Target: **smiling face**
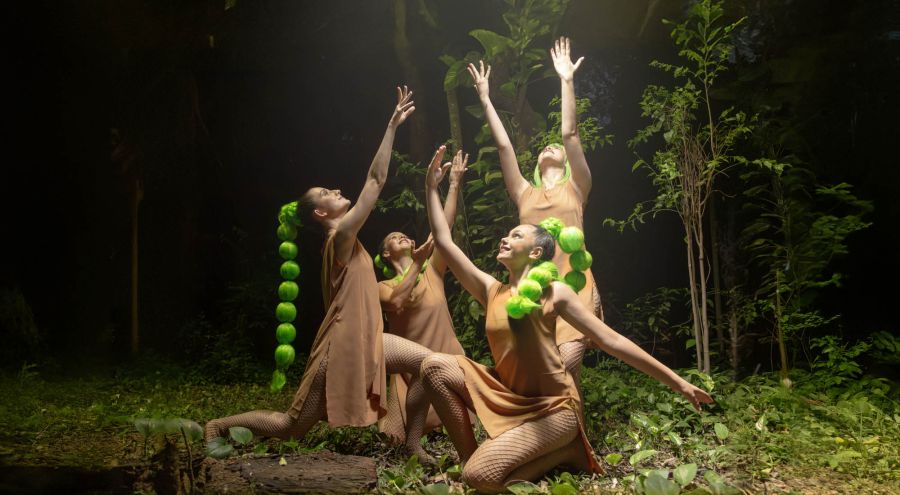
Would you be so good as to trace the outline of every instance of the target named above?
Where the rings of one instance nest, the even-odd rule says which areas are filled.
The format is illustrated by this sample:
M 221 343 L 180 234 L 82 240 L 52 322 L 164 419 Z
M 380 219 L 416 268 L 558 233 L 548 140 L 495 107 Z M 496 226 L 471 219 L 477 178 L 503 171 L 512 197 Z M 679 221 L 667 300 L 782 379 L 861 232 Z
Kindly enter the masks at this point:
M 382 242 L 382 246 L 381 255 L 384 260 L 398 260 L 405 256 L 410 256 L 414 245 L 413 241 L 407 236 L 400 232 L 391 232 Z
M 508 269 L 513 270 L 542 259 L 545 249 L 537 244 L 538 230 L 534 225 L 524 224 L 512 229 L 507 236 L 501 239 L 496 259 Z
M 563 167 L 566 160 L 566 154 L 564 148 L 557 144 L 551 144 L 546 146 L 538 155 L 538 163 L 542 174 L 550 167 Z
M 350 204 L 350 200 L 342 196 L 340 189 L 330 189 L 319 187 L 314 187 L 307 192 L 314 205 L 313 215 L 317 220 L 321 221 L 327 218 L 334 219 L 340 218 L 349 210 Z

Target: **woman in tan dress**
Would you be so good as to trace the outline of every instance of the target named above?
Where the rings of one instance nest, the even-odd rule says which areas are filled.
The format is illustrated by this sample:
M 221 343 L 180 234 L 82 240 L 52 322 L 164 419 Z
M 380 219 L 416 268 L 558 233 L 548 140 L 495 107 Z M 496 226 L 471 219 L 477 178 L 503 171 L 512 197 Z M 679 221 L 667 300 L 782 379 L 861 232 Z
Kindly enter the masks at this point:
M 394 278 L 379 283 L 380 301 L 388 322 L 387 332 L 417 343 L 433 351 L 447 354 L 464 355 L 464 350 L 456 337 L 446 299 L 444 287 L 445 262 L 440 254 L 434 251 L 431 238 L 417 248 L 414 241 L 401 232 L 393 232 L 384 239 L 379 250 L 382 262 L 397 274 Z M 405 444 L 408 451 L 417 454 L 422 462 L 433 464 L 435 460 L 422 449 L 420 439 L 424 433 L 440 426 L 440 421 L 432 407 L 418 409 L 423 412 L 414 418 L 406 407 L 408 390 L 422 391 L 419 378 L 408 374 L 392 374 L 390 378 L 387 414 L 379 422 L 379 428 L 396 443 Z M 449 187 L 443 208 L 444 216 L 451 227 L 455 219 L 460 184 L 469 157 L 458 150 L 450 168 Z M 444 153 L 442 146 L 437 153 Z
M 569 39 L 561 38 L 551 50 L 551 57 L 561 82 L 562 145 L 549 145 L 540 152 L 535 173 L 535 185 L 530 184 L 521 174 L 515 151 L 503 125 L 489 97 L 490 66 L 485 67 L 482 61 L 479 68 L 470 63 L 468 67 L 498 150 L 502 172 L 509 196 L 518 208 L 520 224 L 537 224 L 549 217 L 557 217 L 567 226 L 574 226 L 583 230 L 583 210 L 592 187 L 591 172 L 586 161 L 578 133 L 576 118 L 576 107 L 573 77 L 583 58 L 573 64 L 570 57 Z M 580 371 L 587 340 L 567 322 L 561 319 L 557 323 L 557 343 L 567 369 L 576 382 L 580 382 Z M 602 319 L 602 310 L 599 294 L 591 270 L 584 270 L 586 284 L 578 294 L 580 299 Z M 553 259 L 562 276 L 570 271 L 569 255 L 558 248 Z
M 443 175 L 442 169 L 432 165 L 426 177 L 426 205 L 436 247 L 464 288 L 485 307 L 487 338 L 496 366 L 490 369 L 463 356 L 431 354 L 422 362 L 422 377 L 425 387 L 463 462 L 463 481 L 480 492 L 493 493 L 504 491 L 508 484 L 522 480 L 534 481 L 559 464 L 587 471 L 599 470 L 584 433 L 576 384 L 566 370 L 557 346 L 556 327 L 560 317 L 603 350 L 681 393 L 699 410 L 700 403 L 713 402 L 709 395 L 686 381 L 637 346 L 608 327 L 588 309 L 568 285 L 558 282 L 551 282 L 541 294 L 538 308 L 520 319 L 510 318 L 505 307 L 510 297 L 517 294 L 520 281 L 526 280 L 531 265 L 554 257 L 555 241 L 547 231 L 536 225 L 518 225 L 501 241 L 496 259 L 508 269 L 509 284 L 504 284 L 477 268 L 453 242 L 445 218 L 439 213 L 440 203 L 436 188 Z M 490 438 L 478 447 L 466 409 L 474 409 Z
M 206 441 L 225 435 L 231 426 L 245 426 L 257 435 L 285 438 L 302 438 L 320 419 L 332 426 L 367 426 L 375 423 L 385 412 L 386 398 L 385 390 L 386 372 L 417 375 L 421 361 L 430 351 L 419 345 L 393 335 L 384 334 L 377 284 L 371 258 L 357 238 L 357 234 L 374 207 L 385 182 L 396 130 L 415 109 L 410 90 L 397 88 L 398 101 L 382 141 L 369 169 L 367 179 L 355 206 L 337 190 L 315 187 L 307 191 L 298 202 L 298 215 L 303 221 L 312 220 L 320 225 L 326 234 L 321 275 L 323 298 L 328 309 L 314 341 L 303 377 L 293 403 L 287 412 L 254 411 L 209 421 L 205 429 Z M 420 397 L 409 397 L 410 402 L 426 408 L 428 403 Z

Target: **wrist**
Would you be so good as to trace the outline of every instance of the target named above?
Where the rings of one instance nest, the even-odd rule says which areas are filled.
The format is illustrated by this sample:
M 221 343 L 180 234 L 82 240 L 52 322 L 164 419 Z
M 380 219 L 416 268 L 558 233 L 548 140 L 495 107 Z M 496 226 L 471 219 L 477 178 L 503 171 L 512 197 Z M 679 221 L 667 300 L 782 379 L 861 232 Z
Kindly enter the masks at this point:
M 566 84 L 573 83 L 574 79 L 574 77 L 572 76 L 564 76 L 560 75 L 560 79 L 562 83 Z

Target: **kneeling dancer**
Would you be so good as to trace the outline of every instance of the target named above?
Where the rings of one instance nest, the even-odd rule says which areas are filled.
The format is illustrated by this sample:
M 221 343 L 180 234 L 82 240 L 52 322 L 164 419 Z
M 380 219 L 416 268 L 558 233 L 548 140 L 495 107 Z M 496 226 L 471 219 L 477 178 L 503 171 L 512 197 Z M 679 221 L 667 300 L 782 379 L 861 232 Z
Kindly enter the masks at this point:
M 415 109 L 410 90 L 397 88 L 398 101 L 380 146 L 369 168 L 367 179 L 355 206 L 336 189 L 310 188 L 297 202 L 297 214 L 302 221 L 312 220 L 320 225 L 326 234 L 323 250 L 322 283 L 323 296 L 328 309 L 314 341 L 304 374 L 292 405 L 287 412 L 253 411 L 209 421 L 205 428 L 206 441 L 226 435 L 229 427 L 245 426 L 256 435 L 284 438 L 301 438 L 320 420 L 326 420 L 330 426 L 366 426 L 375 423 L 385 412 L 385 372 L 418 375 L 421 362 L 430 352 L 427 348 L 393 335 L 384 334 L 382 317 L 372 259 L 357 238 L 358 232 L 370 214 L 385 183 L 396 130 Z M 428 403 L 421 394 L 409 394 L 407 406 L 419 414 L 427 410 Z
M 570 287 L 562 283 L 548 280 L 548 270 L 532 267 L 553 258 L 556 243 L 548 231 L 538 226 L 525 224 L 515 227 L 500 243 L 497 259 L 508 270 L 509 284 L 504 284 L 475 266 L 453 242 L 445 219 L 441 214 L 437 186 L 446 171 L 433 163 L 426 174 L 426 206 L 436 246 L 463 287 L 485 307 L 487 339 L 496 365 L 493 370 L 461 356 L 432 354 L 422 362 L 422 375 L 425 387 L 464 464 L 462 475 L 465 482 L 480 492 L 493 493 L 504 491 L 508 484 L 522 480 L 534 481 L 559 464 L 586 471 L 599 471 L 578 414 L 580 400 L 575 382 L 567 372 L 556 343 L 556 317 L 560 316 L 606 352 L 651 376 L 683 395 L 697 408 L 713 400 L 706 392 L 690 384 L 637 346 L 608 327 L 589 310 Z M 474 409 L 490 438 L 478 447 L 466 409 Z

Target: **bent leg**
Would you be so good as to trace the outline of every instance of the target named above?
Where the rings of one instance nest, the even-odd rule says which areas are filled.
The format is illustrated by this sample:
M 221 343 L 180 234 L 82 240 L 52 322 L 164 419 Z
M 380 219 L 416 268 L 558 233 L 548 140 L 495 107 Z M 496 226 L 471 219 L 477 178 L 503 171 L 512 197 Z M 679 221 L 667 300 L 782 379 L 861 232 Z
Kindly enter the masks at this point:
M 281 412 L 261 410 L 254 411 L 212 420 L 205 425 L 205 438 L 207 442 L 217 437 L 227 435 L 229 427 L 240 426 L 248 428 L 254 435 L 286 439 L 293 438 L 298 439 L 303 437 L 317 422 L 326 416 L 326 398 L 325 394 L 327 363 L 327 357 L 320 362 L 306 399 L 303 404 L 299 417 L 295 419 L 289 415 Z
M 393 374 L 406 373 L 413 376 L 408 385 L 406 400 L 406 407 L 407 415 L 405 429 L 405 444 L 407 449 L 418 456 L 421 461 L 434 464 L 434 459 L 424 451 L 419 441 L 423 435 L 429 407 L 429 402 L 419 376 L 422 361 L 433 352 L 425 347 L 416 343 L 391 334 L 384 334 L 384 347 L 385 363 L 387 372 Z
M 573 441 L 578 439 L 579 428 L 576 414 L 570 410 L 562 410 L 536 420 L 528 422 L 511 429 L 495 438 L 486 441 L 477 449 L 463 469 L 462 478 L 465 483 L 480 492 L 489 493 L 499 493 L 504 491 L 507 485 L 520 480 L 534 481 L 550 469 L 563 462 L 569 462 L 573 451 L 568 447 Z
M 474 409 L 471 398 L 465 384 L 465 376 L 455 357 L 450 355 L 435 353 L 427 357 L 422 364 L 422 379 L 425 390 L 431 402 L 448 433 L 462 462 L 466 462 L 476 450 L 477 445 L 468 409 Z

